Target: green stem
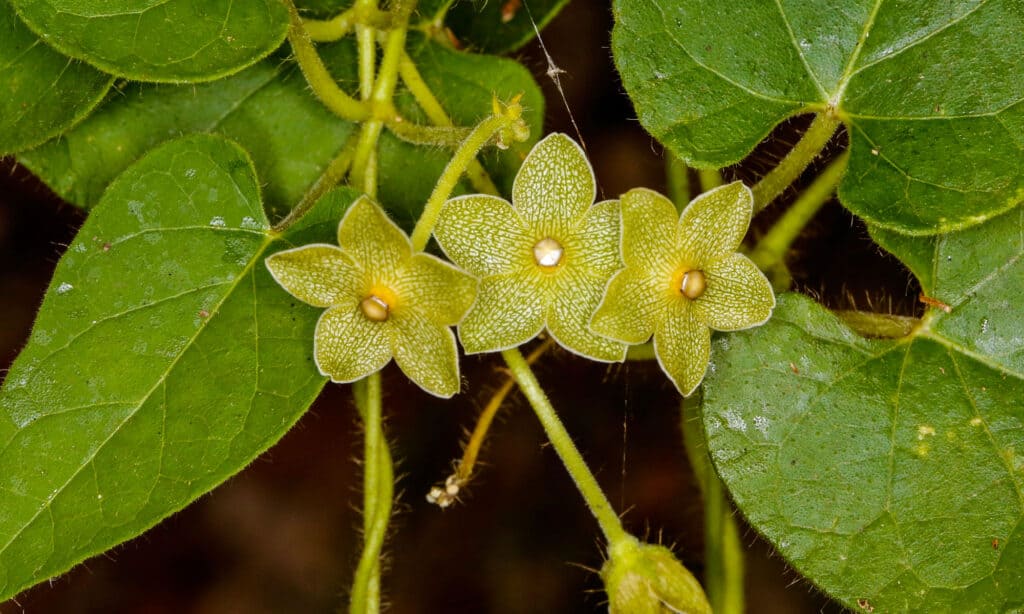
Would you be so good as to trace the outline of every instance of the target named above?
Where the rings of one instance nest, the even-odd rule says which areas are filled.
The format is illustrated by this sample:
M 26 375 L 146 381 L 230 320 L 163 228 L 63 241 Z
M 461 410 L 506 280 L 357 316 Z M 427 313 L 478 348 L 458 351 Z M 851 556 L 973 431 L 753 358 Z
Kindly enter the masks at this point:
M 715 614 L 742 614 L 744 610 L 744 589 L 743 582 L 744 570 L 743 551 L 736 522 L 724 492 L 723 486 L 713 468 L 708 452 L 699 410 L 699 401 L 683 399 L 681 407 L 683 433 L 686 451 L 704 499 L 705 567 L 705 581 L 708 599 Z
M 724 180 L 719 169 L 698 169 L 698 177 L 701 189 L 702 192 L 706 192 L 724 184 Z
M 668 194 L 679 212 L 686 206 L 690 200 L 690 185 L 687 165 L 670 151 L 666 149 L 665 153 L 666 161 L 666 175 Z
M 825 112 L 817 114 L 806 132 L 795 146 L 777 166 L 760 180 L 753 188 L 755 203 L 754 209 L 755 213 L 767 206 L 798 178 L 805 169 L 821 152 L 839 127 L 841 122 L 833 113 Z
M 417 103 L 424 111 L 431 123 L 443 128 L 449 128 L 455 125 L 422 77 L 416 66 L 407 53 L 403 53 L 399 65 L 399 74 L 408 91 L 412 94 Z M 467 167 L 466 174 L 472 186 L 477 192 L 494 195 L 499 194 L 498 190 L 490 176 L 479 161 L 474 158 Z M 400 133 L 394 132 L 401 137 Z
M 354 387 L 355 397 L 364 425 L 364 494 L 363 517 L 364 544 L 353 582 L 349 612 L 353 614 L 375 613 L 380 611 L 380 559 L 388 523 L 391 513 L 394 479 L 391 457 L 382 429 L 382 396 L 381 379 L 379 371 L 356 383 Z
M 459 179 L 473 161 L 480 150 L 500 131 L 511 125 L 517 119 L 506 113 L 492 115 L 476 126 L 455 152 L 437 182 L 411 235 L 413 251 L 421 251 L 426 247 L 443 205 L 455 187 Z
M 579 452 L 540 385 L 528 363 L 517 348 L 501 352 L 503 357 L 523 393 L 533 408 L 545 431 L 550 442 L 577 486 L 591 512 L 595 517 L 606 539 L 610 551 L 636 541 L 624 529 L 619 518 Z
M 385 41 L 383 58 L 370 97 L 374 110 L 373 117 L 363 124 L 353 160 L 352 171 L 356 181 L 356 185 L 372 196 L 376 194 L 376 162 L 375 158 L 378 140 L 386 120 L 390 120 L 395 115 L 392 99 L 398 76 L 398 66 L 404 51 L 409 17 L 416 4 L 415 0 L 406 0 L 398 5 L 395 10 L 395 28 L 389 32 Z M 360 45 L 361 83 L 364 71 L 362 67 L 364 51 Z M 372 53 L 376 50 L 366 51 Z
M 354 151 L 355 139 L 350 137 L 340 151 L 331 161 L 315 182 L 303 196 L 299 203 L 279 222 L 274 227 L 274 231 L 280 233 L 292 225 L 308 212 L 317 201 L 329 190 L 340 183 L 346 175 L 351 164 Z
M 371 115 L 368 106 L 350 96 L 339 88 L 334 78 L 330 74 L 317 52 L 292 1 L 284 0 L 289 11 L 290 21 L 288 39 L 301 70 L 316 97 L 330 110 L 343 119 L 354 122 L 363 121 Z
M 750 254 L 750 258 L 763 270 L 768 270 L 783 262 L 791 244 L 820 209 L 832 196 L 847 166 L 849 155 L 848 150 L 831 162 L 824 170 L 798 198 L 761 239 Z
M 413 144 L 438 146 L 451 148 L 455 148 L 463 142 L 470 132 L 470 128 L 439 126 L 426 126 L 405 121 L 397 117 L 385 123 L 389 130 L 402 140 Z
M 355 10 L 354 7 L 342 12 L 329 20 L 305 19 L 302 20 L 305 28 L 311 40 L 315 42 L 334 42 L 343 38 L 351 31 L 355 23 Z
M 847 326 L 862 336 L 873 338 L 902 338 L 910 334 L 921 324 L 921 320 L 917 318 L 892 314 L 876 313 L 851 310 L 839 310 L 834 312 Z

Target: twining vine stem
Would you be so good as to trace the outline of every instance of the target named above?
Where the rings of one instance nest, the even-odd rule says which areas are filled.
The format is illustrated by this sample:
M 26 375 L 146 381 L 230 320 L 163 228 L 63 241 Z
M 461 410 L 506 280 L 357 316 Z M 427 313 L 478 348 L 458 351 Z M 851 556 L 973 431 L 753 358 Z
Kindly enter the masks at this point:
M 761 210 L 773 201 L 790 185 L 795 181 L 806 168 L 822 151 L 842 123 L 830 110 L 817 114 L 806 132 L 794 147 L 777 166 L 760 180 L 752 189 L 755 201 L 754 208 L 755 213 Z
M 502 352 L 503 358 L 542 425 L 548 438 L 583 497 L 588 507 L 597 520 L 610 550 L 634 543 L 635 539 L 625 531 L 619 518 L 582 457 L 536 378 L 529 364 L 518 349 L 513 348 Z

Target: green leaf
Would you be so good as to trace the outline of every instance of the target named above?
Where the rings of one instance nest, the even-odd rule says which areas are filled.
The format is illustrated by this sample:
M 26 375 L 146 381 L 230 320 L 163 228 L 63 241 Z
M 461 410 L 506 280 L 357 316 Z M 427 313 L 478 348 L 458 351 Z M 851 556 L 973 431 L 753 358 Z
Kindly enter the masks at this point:
M 70 60 L 44 44 L 20 20 L 7 0 L 0 0 L 0 113 L 0 155 L 20 151 L 37 145 L 67 129 L 79 121 L 101 102 L 114 78 L 82 63 Z
M 62 197 L 86 209 L 96 204 L 110 180 L 151 147 L 177 135 L 196 132 L 215 132 L 230 137 L 245 147 L 251 154 L 265 188 L 265 199 L 272 213 L 282 214 L 294 205 L 356 130 L 356 125 L 337 118 L 312 97 L 295 65 L 275 57 L 216 83 L 181 86 L 133 84 L 64 137 L 21 155 L 19 159 Z M 489 113 L 492 93 L 507 97 L 523 91 L 528 121 L 535 134 L 540 132 L 544 98 L 526 70 L 514 61 L 450 51 L 425 42 L 414 53 L 425 79 L 458 123 L 471 125 Z M 415 147 L 386 133 L 381 138 L 380 169 L 380 198 L 403 223 L 416 218 L 448 159 L 449 152 L 429 147 Z M 333 75 L 351 92 L 356 89 L 356 55 L 351 39 L 335 44 L 318 46 Z M 483 157 L 486 166 L 508 192 L 516 169 L 534 139 L 500 154 L 489 153 Z M 420 121 L 408 94 L 400 91 L 397 102 L 404 113 Z
M 839 194 L 845 206 L 874 224 L 908 234 L 934 234 L 975 225 L 1009 209 L 1024 198 L 1024 66 L 1020 59 L 1024 53 L 1024 7 L 1015 0 L 998 0 L 949 3 L 887 3 L 864 0 L 812 1 L 616 0 L 612 52 L 642 125 L 690 165 L 718 168 L 739 161 L 783 119 L 799 113 L 832 110 L 846 123 L 852 155 Z
M 164 82 L 190 82 L 214 80 L 242 69 L 261 59 L 279 46 L 285 37 L 289 20 L 286 8 L 279 0 L 251 0 L 244 2 L 225 0 L 207 0 L 199 3 L 188 0 L 126 0 L 113 4 L 106 0 L 11 0 L 18 12 L 33 31 L 65 54 L 88 62 L 104 71 L 133 80 Z
M 535 37 L 534 21 L 538 28 L 544 28 L 570 0 L 531 0 L 528 5 L 520 0 L 458 0 L 450 7 L 446 20 L 457 38 L 466 46 L 491 53 L 505 53 L 517 50 Z
M 951 313 L 933 309 L 909 336 L 895 340 L 866 340 L 855 335 L 819 305 L 796 295 L 783 295 L 771 321 L 759 330 L 717 338 L 713 351 L 714 368 L 705 382 L 704 418 L 710 451 L 721 475 L 743 513 L 801 573 L 852 608 L 869 603 L 878 611 L 1008 611 L 1024 604 L 1024 425 L 1020 412 L 1024 389 L 1024 327 L 1018 301 L 1024 282 L 1024 212 L 1017 210 L 972 229 L 940 238 L 932 252 L 934 283 L 925 290 L 951 306 Z
M 339 217 L 355 195 L 349 191 L 333 191 L 284 234 L 271 232 L 260 201 L 259 184 L 248 156 L 236 145 L 218 137 L 199 135 L 172 142 L 154 151 L 115 180 L 59 263 L 28 343 L 9 372 L 0 395 L 0 489 L 4 503 L 0 519 L 0 600 L 140 533 L 245 467 L 288 430 L 315 398 L 325 382 L 313 363 L 312 332 L 321 311 L 293 300 L 276 285 L 261 261 L 271 253 L 300 243 L 332 241 Z

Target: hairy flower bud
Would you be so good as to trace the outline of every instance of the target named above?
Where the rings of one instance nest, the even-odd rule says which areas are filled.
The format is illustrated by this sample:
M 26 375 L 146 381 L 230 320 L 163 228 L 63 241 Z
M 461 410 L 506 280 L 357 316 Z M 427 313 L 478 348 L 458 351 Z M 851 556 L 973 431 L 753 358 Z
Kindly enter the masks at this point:
M 701 586 L 694 576 L 676 559 L 669 549 L 662 546 L 631 541 L 627 544 L 617 546 L 610 551 L 609 556 L 600 573 L 608 596 L 610 614 L 665 614 L 670 613 L 711 614 L 711 608 Z

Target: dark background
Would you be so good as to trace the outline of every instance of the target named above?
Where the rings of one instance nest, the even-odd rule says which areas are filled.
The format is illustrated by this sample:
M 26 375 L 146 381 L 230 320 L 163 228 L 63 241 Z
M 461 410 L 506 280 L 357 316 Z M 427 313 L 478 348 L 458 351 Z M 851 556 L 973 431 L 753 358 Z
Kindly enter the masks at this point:
M 408 384 L 393 365 L 385 369 L 387 430 L 398 462 L 400 500 L 387 545 L 386 596 L 392 613 L 437 612 L 594 612 L 606 609 L 597 569 L 603 563 L 598 529 L 525 402 L 514 393 L 494 426 L 478 473 L 461 503 L 443 511 L 423 501 L 426 491 L 449 474 L 463 434 L 504 376 L 495 357 L 462 359 L 469 391 L 443 403 Z M 348 387 L 330 385 L 293 431 L 245 471 L 146 534 L 0 606 L 0 612 L 331 612 L 343 602 L 359 551 L 359 430 Z M 545 356 L 536 370 L 575 439 L 630 531 L 673 546 L 683 562 L 699 576 L 702 571 L 702 503 L 682 446 L 677 393 L 652 363 L 603 366 L 557 351 Z M 543 32 L 549 53 L 562 70 L 562 85 L 595 167 L 603 198 L 639 185 L 664 190 L 664 158 L 659 145 L 642 130 L 615 74 L 609 52 L 610 10 L 607 2 L 576 0 Z M 24 343 L 56 262 L 84 219 L 77 209 L 61 202 L 8 159 L 0 162 L 0 366 L 5 370 Z M 863 226 L 834 202 L 826 206 L 795 245 L 790 263 L 797 288 L 833 307 L 915 314 L 917 286 L 905 269 L 871 243 Z M 750 612 L 812 612 L 841 610 L 790 569 L 751 528 L 741 527 L 747 551 L 747 593 Z M 782 125 L 743 165 L 725 170 L 726 177 L 757 181 L 797 139 L 806 117 Z M 518 58 L 534 71 L 548 98 L 547 130 L 576 135 L 557 90 L 546 76 L 547 59 L 535 41 Z M 754 236 L 782 211 L 792 192 L 755 221 Z M 832 149 L 846 142 L 840 133 Z

